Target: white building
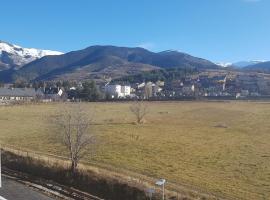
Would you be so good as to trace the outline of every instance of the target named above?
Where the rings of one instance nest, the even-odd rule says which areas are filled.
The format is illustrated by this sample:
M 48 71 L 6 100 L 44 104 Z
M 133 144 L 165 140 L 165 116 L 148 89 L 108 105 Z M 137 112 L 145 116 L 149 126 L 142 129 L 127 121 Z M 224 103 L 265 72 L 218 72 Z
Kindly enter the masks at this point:
M 109 95 L 110 95 L 111 98 L 123 98 L 129 96 L 130 96 L 131 88 L 130 86 L 125 86 L 127 85 L 122 86 L 117 84 L 113 85 L 108 84 L 106 85 L 105 86 L 105 93 Z
M 131 91 L 131 87 L 129 86 L 121 86 L 121 92 L 124 97 L 126 96 L 130 96 Z

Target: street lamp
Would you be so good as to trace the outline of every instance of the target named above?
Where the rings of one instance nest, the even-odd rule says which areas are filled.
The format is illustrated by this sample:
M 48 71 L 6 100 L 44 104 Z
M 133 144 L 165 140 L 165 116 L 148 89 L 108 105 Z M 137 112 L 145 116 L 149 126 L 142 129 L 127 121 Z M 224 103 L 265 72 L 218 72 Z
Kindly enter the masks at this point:
M 165 179 L 161 179 L 157 181 L 156 184 L 156 185 L 161 186 L 162 186 L 162 200 L 165 200 L 165 186 L 166 180 Z

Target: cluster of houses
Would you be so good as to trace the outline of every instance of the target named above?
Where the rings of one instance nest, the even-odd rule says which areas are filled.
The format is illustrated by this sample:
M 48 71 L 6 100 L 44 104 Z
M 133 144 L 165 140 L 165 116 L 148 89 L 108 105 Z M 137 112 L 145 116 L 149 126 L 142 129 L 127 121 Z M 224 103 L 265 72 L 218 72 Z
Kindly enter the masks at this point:
M 157 81 L 156 83 L 150 82 L 145 82 L 133 84 L 126 85 L 124 84 L 111 84 L 109 83 L 105 85 L 104 91 L 106 95 L 107 98 L 114 99 L 118 98 L 116 99 L 123 98 L 121 99 L 133 98 L 150 99 L 151 97 L 155 97 L 161 95 L 164 86 L 164 82 L 162 81 Z
M 128 84 L 118 83 L 108 83 L 100 87 L 99 90 L 103 94 L 101 98 L 108 99 L 173 99 L 191 97 L 198 97 L 233 98 L 266 97 L 270 97 L 270 77 L 264 76 L 257 74 L 197 74 L 199 75 L 194 75 L 180 79 L 176 79 L 168 81 L 145 82 Z M 36 100 L 44 102 L 63 100 L 74 100 L 81 97 L 78 96 L 76 91 L 81 88 L 80 83 L 79 85 L 64 89 L 59 87 L 45 87 L 37 89 L 31 88 L 20 88 L 6 87 L 0 88 L 0 104 L 11 102 L 26 101 L 32 101 Z
M 223 74 L 225 75 L 215 74 L 211 75 L 207 74 L 201 74 L 179 79 L 167 81 L 147 82 L 126 85 L 124 84 L 105 84 L 105 93 L 111 98 L 139 98 L 146 99 L 157 98 L 161 99 L 162 98 L 166 99 L 170 98 L 193 97 L 223 97 L 240 98 L 270 96 L 270 77 L 261 76 L 257 74 Z
M 5 103 L 23 101 L 33 101 L 37 100 L 45 102 L 48 102 L 58 100 L 62 98 L 64 94 L 63 90 L 60 88 L 50 88 L 52 87 L 40 89 L 37 90 L 33 88 L 18 88 L 6 87 L 2 87 L 4 88 L 0 88 L 0 102 L 1 104 Z

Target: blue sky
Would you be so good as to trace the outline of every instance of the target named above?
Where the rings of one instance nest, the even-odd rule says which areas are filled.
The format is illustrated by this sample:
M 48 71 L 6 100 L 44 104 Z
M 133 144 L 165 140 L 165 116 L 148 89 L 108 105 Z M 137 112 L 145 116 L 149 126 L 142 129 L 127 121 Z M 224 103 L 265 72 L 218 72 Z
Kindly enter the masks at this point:
M 1 9 L 0 16 L 2 22 L 0 28 L 0 39 L 26 47 L 31 47 L 55 50 L 66 52 L 81 49 L 93 45 L 141 46 L 154 51 L 161 51 L 169 49 L 177 50 L 214 61 L 235 61 L 257 59 L 265 59 L 270 60 L 270 0 L 0 0 Z

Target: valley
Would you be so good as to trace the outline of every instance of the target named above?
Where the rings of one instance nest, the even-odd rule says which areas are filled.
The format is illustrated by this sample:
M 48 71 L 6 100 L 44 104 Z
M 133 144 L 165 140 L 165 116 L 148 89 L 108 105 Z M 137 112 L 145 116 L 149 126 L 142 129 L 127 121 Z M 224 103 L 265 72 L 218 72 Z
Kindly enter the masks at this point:
M 135 118 L 130 111 L 130 103 L 84 103 L 83 108 L 90 113 L 95 112 L 93 129 L 98 137 L 98 148 L 94 157 L 87 155 L 83 161 L 105 164 L 119 169 L 125 169 L 156 178 L 166 178 L 170 183 L 183 184 L 230 199 L 264 199 L 270 195 L 269 176 L 270 171 L 268 158 L 270 154 L 270 150 L 268 145 L 270 128 L 269 124 L 270 114 L 269 102 L 245 102 L 228 101 L 224 102 L 147 102 L 149 111 L 145 118 L 145 123 L 141 125 L 134 125 Z M 0 121 L 1 129 L 0 138 L 3 143 L 14 146 L 18 148 L 58 155 L 66 156 L 67 152 L 61 143 L 57 142 L 56 130 L 53 121 L 62 104 L 56 103 L 38 104 L 0 107 Z

